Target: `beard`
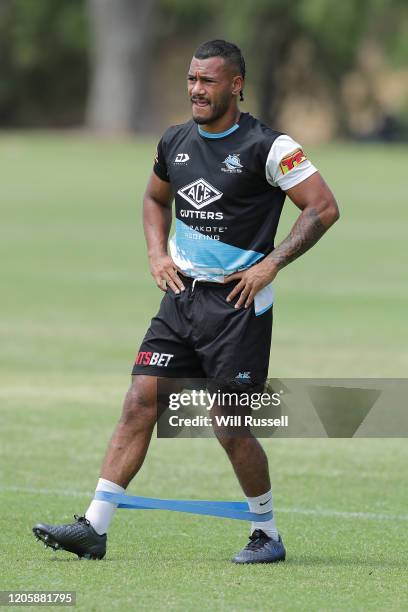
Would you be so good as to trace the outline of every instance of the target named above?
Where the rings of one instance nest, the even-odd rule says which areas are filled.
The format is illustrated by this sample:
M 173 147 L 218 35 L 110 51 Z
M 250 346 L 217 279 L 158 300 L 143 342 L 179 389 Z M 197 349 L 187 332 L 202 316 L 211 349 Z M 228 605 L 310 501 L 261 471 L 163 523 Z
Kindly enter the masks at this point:
M 216 121 L 225 115 L 229 108 L 231 97 L 229 96 L 224 96 L 216 102 L 209 105 L 209 107 L 204 107 L 210 109 L 210 113 L 207 117 L 201 116 L 195 116 L 193 111 L 192 117 L 195 123 L 199 125 L 204 124 L 210 124 Z

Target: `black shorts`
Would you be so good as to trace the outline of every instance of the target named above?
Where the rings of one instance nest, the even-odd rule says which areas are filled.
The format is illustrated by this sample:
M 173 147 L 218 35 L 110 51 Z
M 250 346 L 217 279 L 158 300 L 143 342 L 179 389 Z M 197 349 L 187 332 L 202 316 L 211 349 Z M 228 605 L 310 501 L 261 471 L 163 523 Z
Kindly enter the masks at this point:
M 148 375 L 173 378 L 205 378 L 252 385 L 262 383 L 267 379 L 272 328 L 272 308 L 256 317 L 253 304 L 247 308 L 234 309 L 234 304 L 226 302 L 226 297 L 232 290 L 236 283 L 223 284 L 198 282 L 193 284 L 192 279 L 182 276 L 186 289 L 177 295 L 169 287 L 162 300 L 158 314 L 154 317 L 141 345 L 132 371 L 133 375 Z

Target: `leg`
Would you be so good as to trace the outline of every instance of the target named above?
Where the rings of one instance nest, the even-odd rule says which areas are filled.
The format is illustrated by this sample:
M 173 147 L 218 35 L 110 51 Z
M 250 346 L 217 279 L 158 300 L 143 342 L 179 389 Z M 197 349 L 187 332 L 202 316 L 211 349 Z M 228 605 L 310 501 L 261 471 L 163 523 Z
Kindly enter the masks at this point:
M 248 437 L 219 437 L 218 440 L 226 452 L 230 460 L 236 475 L 244 492 L 247 497 L 256 497 L 265 493 L 271 489 L 267 456 L 259 442 L 255 437 L 248 435 Z
M 157 417 L 157 378 L 152 376 L 133 376 L 131 385 L 125 397 L 122 414 L 109 444 L 101 471 L 101 478 L 113 482 L 125 488 L 143 465 Z
M 235 563 L 272 563 L 284 560 L 286 555 L 285 549 L 276 527 L 272 509 L 272 497 L 269 474 L 267 457 L 262 447 L 254 436 L 246 437 L 218 437 L 219 441 L 226 451 L 243 490 L 247 496 L 249 507 L 251 512 L 261 515 L 266 512 L 270 513 L 268 520 L 252 522 L 249 543 L 231 560 Z
M 133 367 L 133 377 L 132 384 L 125 398 L 122 414 L 109 444 L 101 470 L 101 477 L 97 485 L 97 492 L 102 490 L 112 493 L 123 494 L 125 489 L 143 464 L 157 417 L 157 380 L 162 377 L 172 379 L 180 372 L 192 378 L 202 377 L 200 362 L 190 346 L 188 325 L 184 328 L 180 323 L 183 313 L 178 313 L 181 300 L 188 300 L 187 291 L 180 296 L 170 293 L 165 294 L 158 312 L 147 332 Z M 59 548 L 72 552 L 81 557 L 102 559 L 106 552 L 107 530 L 117 507 L 116 503 L 93 499 L 84 516 L 75 516 L 77 522 L 66 525 L 50 525 L 38 522 L 33 528 L 34 534 L 48 546 Z M 173 323 L 177 327 L 172 334 Z
M 274 540 L 278 540 L 279 536 L 272 511 L 272 496 L 267 457 L 259 441 L 248 432 L 245 437 L 217 436 L 220 443 L 228 455 L 236 475 L 247 498 L 251 512 L 258 514 L 271 513 L 270 518 L 266 521 L 257 521 L 251 523 L 251 534 L 259 530 Z
M 156 390 L 157 386 L 157 377 L 135 376 L 125 398 L 122 415 L 108 447 L 97 489 L 121 494 L 143 463 L 156 420 L 157 410 Z M 33 528 L 34 534 L 47 545 L 55 549 L 60 548 L 75 553 L 80 557 L 99 559 L 104 558 L 106 551 L 106 531 L 118 505 L 105 501 L 93 500 L 84 517 L 77 517 L 77 522 L 72 525 L 56 526 L 40 523 Z
M 132 379 L 132 383 L 126 395 L 121 417 L 110 441 L 102 467 L 101 474 L 96 490 L 103 490 L 113 493 L 123 493 L 129 483 L 140 469 L 144 461 L 156 421 L 158 404 L 157 395 L 157 376 L 135 375 Z M 117 507 L 114 503 L 93 499 L 85 515 L 96 531 L 101 534 L 106 532 Z

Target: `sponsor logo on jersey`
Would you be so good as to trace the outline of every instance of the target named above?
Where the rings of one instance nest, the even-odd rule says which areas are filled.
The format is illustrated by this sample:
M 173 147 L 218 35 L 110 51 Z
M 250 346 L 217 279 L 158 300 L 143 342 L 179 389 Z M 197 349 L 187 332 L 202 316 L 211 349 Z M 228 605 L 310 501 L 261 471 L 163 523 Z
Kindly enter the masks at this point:
M 224 163 L 226 167 L 221 167 L 222 172 L 237 173 L 241 173 L 242 171 L 243 166 L 240 161 L 239 154 L 229 154 L 225 160 L 222 162 Z
M 188 154 L 184 153 L 178 153 L 175 158 L 173 163 L 179 165 L 183 164 L 185 165 L 187 161 L 189 161 L 190 158 Z
M 287 173 L 294 168 L 307 159 L 306 156 L 301 148 L 295 149 L 295 151 L 284 157 L 282 159 L 280 163 L 280 168 L 283 175 Z
M 204 179 L 201 178 L 179 189 L 177 193 L 193 206 L 198 209 L 199 209 L 221 198 L 223 194 Z
M 142 351 L 138 353 L 135 362 L 136 365 L 141 365 L 145 366 L 149 365 L 153 365 L 161 367 L 167 367 L 170 361 L 174 356 L 174 354 L 161 353 L 157 352 L 150 352 Z
M 180 216 L 184 218 L 200 219 L 207 220 L 223 220 L 223 213 L 221 212 L 206 211 L 202 211 L 187 209 L 180 209 Z

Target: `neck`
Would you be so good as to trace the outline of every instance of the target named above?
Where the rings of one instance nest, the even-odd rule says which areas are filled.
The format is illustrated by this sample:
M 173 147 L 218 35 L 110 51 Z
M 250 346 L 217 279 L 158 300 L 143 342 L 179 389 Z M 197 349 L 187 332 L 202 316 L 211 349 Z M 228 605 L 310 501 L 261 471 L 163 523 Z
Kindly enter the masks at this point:
M 240 115 L 240 111 L 236 106 L 226 113 L 220 118 L 213 122 L 209 124 L 201 124 L 199 127 L 203 130 L 210 133 L 220 133 L 226 131 L 238 122 Z

